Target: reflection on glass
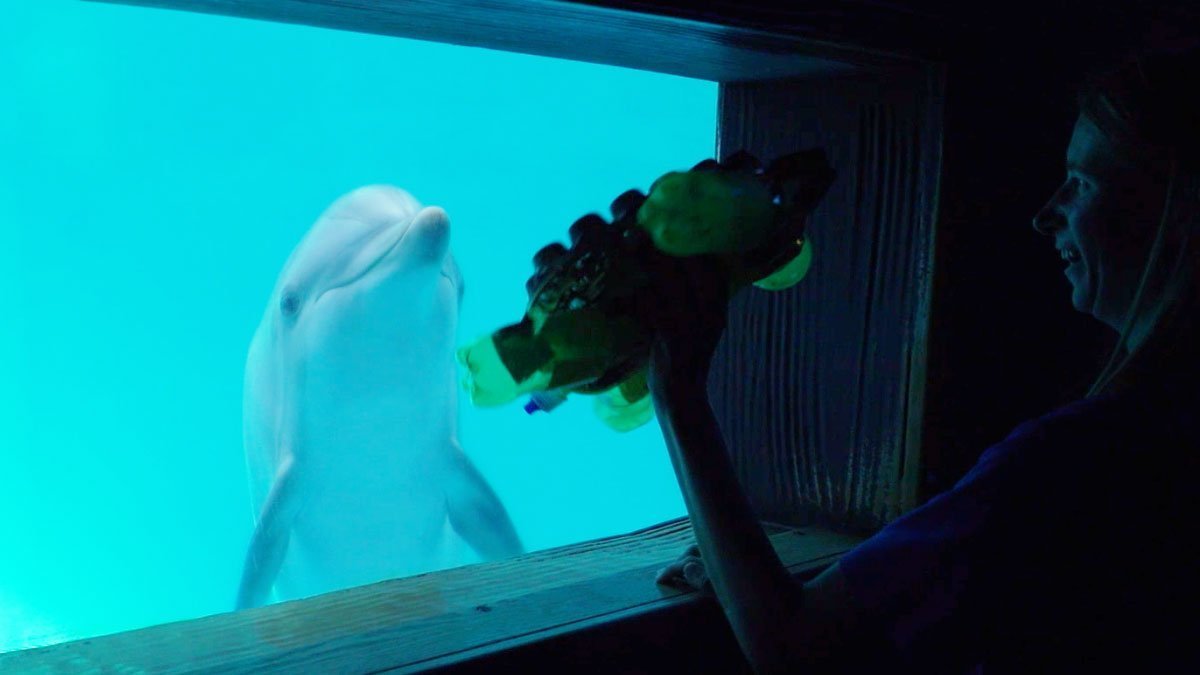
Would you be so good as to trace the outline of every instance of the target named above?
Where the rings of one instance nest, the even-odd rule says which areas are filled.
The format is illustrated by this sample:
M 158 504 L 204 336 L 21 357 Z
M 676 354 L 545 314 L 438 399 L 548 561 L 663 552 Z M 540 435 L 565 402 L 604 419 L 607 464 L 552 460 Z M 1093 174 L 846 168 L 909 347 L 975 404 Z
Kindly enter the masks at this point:
M 0 553 L 0 650 L 6 651 L 233 610 L 259 504 L 279 468 L 250 458 L 243 447 L 243 383 L 252 339 L 266 312 L 305 311 L 350 295 L 329 290 L 320 299 L 288 297 L 275 287 L 294 248 L 334 200 L 367 185 L 391 185 L 447 215 L 448 246 L 461 279 L 422 296 L 421 307 L 351 302 L 305 339 L 330 351 L 307 369 L 276 363 L 272 383 L 302 376 L 346 389 L 271 408 L 305 420 L 293 442 L 346 435 L 340 460 L 327 451 L 307 486 L 360 484 L 364 496 L 390 492 L 376 481 L 409 477 L 387 503 L 352 498 L 320 501 L 318 522 L 348 541 L 359 535 L 395 555 L 430 545 L 403 570 L 472 563 L 482 557 L 443 526 L 448 507 L 435 499 L 439 484 L 476 494 L 450 479 L 445 422 L 457 411 L 457 440 L 529 551 L 625 532 L 685 514 L 656 423 L 623 435 L 606 428 L 586 404 L 528 416 L 518 405 L 485 410 L 445 398 L 450 387 L 418 356 L 483 335 L 522 311 L 531 255 L 586 211 L 603 211 L 617 194 L 713 154 L 717 84 L 643 72 L 375 36 L 188 13 L 58 0 L 9 7 L 0 34 L 6 104 L 0 110 L 0 285 L 5 293 L 0 333 L 0 511 L 5 523 Z M 309 290 L 353 280 L 355 261 L 312 266 Z M 373 369 L 365 356 L 398 335 L 393 361 Z M 394 540 L 354 528 L 368 512 L 376 525 L 393 518 Z M 484 530 L 504 521 L 486 508 L 473 513 Z M 389 417 L 379 406 L 393 406 L 391 426 L 353 428 L 352 413 L 369 426 Z M 370 256 L 394 231 L 355 243 Z M 272 349 L 265 358 L 293 358 L 304 350 Z M 373 394 L 390 382 L 403 389 L 386 398 Z M 363 577 L 349 574 L 330 583 L 355 583 Z M 397 368 L 412 368 L 412 379 L 396 378 Z

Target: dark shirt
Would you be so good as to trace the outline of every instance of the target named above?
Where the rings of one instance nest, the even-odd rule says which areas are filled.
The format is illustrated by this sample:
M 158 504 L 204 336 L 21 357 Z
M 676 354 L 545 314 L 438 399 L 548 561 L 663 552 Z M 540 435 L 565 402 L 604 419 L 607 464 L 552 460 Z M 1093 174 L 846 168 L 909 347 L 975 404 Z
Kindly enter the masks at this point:
M 1200 399 L 1193 393 L 1155 396 L 1111 395 L 1082 400 L 1019 426 L 1005 440 L 985 451 L 975 466 L 955 487 L 900 518 L 846 555 L 839 564 L 855 597 L 872 611 L 896 672 L 955 673 L 1127 672 L 1131 673 L 1200 672 L 1200 606 L 1197 601 L 1200 464 L 1200 425 L 1194 412 Z

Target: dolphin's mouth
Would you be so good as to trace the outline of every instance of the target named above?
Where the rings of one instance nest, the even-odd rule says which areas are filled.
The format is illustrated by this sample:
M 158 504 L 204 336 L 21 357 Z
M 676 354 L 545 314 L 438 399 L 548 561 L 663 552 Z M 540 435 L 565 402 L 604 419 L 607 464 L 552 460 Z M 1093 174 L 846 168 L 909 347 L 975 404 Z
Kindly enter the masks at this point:
M 320 295 L 322 296 L 330 291 L 346 287 L 356 283 L 368 275 L 379 266 L 380 263 L 391 255 L 394 251 L 398 249 L 411 230 L 411 228 L 406 227 L 396 239 L 385 247 L 379 254 L 375 256 L 371 262 L 363 267 L 359 272 L 339 283 L 331 286 L 322 291 Z M 379 239 L 385 236 L 381 234 L 376 238 Z M 319 300 L 320 296 L 316 298 Z
M 459 301 L 461 301 L 464 293 L 464 285 L 461 270 L 458 265 L 457 261 L 448 250 L 439 270 L 440 275 L 447 279 L 452 287 L 456 292 Z
M 447 280 L 454 292 L 459 302 L 461 303 L 464 289 L 460 282 L 460 279 L 448 273 L 444 267 L 440 271 L 440 276 Z

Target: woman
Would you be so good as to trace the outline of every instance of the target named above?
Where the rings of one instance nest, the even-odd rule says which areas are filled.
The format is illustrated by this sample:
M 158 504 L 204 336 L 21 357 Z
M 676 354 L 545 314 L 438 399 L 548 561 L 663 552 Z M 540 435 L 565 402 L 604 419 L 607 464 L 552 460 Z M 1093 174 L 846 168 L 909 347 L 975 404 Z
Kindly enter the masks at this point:
M 981 664 L 984 672 L 1076 672 L 1127 663 L 1138 672 L 1175 672 L 1197 664 L 1196 580 L 1200 557 L 1192 552 L 1198 512 L 1195 483 L 1200 425 L 1191 419 L 1200 401 L 1200 360 L 1195 353 L 1200 295 L 1195 228 L 1200 211 L 1200 108 L 1193 83 L 1200 80 L 1197 54 L 1139 58 L 1089 81 L 1079 98 L 1080 114 L 1066 154 L 1067 178 L 1033 220 L 1035 229 L 1050 238 L 1067 263 L 1073 305 L 1119 332 L 1119 345 L 1086 398 L 1024 425 L 989 450 L 955 487 L 889 525 L 815 579 L 800 586 L 784 570 L 741 491 L 704 391 L 709 365 L 726 317 L 720 274 L 700 263 L 659 290 L 677 313 L 662 317 L 651 362 L 652 397 L 696 534 L 697 548 L 660 574 L 660 582 L 679 579 L 698 586 L 706 574 L 748 660 L 758 672 L 817 672 L 862 666 L 865 653 L 894 672 L 965 672 Z

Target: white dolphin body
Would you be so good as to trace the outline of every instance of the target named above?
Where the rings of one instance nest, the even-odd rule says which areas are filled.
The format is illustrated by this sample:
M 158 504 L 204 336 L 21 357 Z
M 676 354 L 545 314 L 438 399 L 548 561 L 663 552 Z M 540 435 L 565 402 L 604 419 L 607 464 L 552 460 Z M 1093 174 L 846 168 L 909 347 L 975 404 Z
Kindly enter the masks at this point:
M 453 352 L 463 280 L 449 249 L 449 221 L 442 208 L 421 206 L 407 191 L 377 184 L 357 189 L 332 203 L 292 253 L 280 275 L 247 355 L 244 386 L 244 440 L 256 525 L 246 556 L 237 607 L 251 606 L 282 601 L 468 563 L 464 540 L 485 560 L 520 554 L 523 549 L 505 508 L 460 447 L 457 438 L 457 382 Z

